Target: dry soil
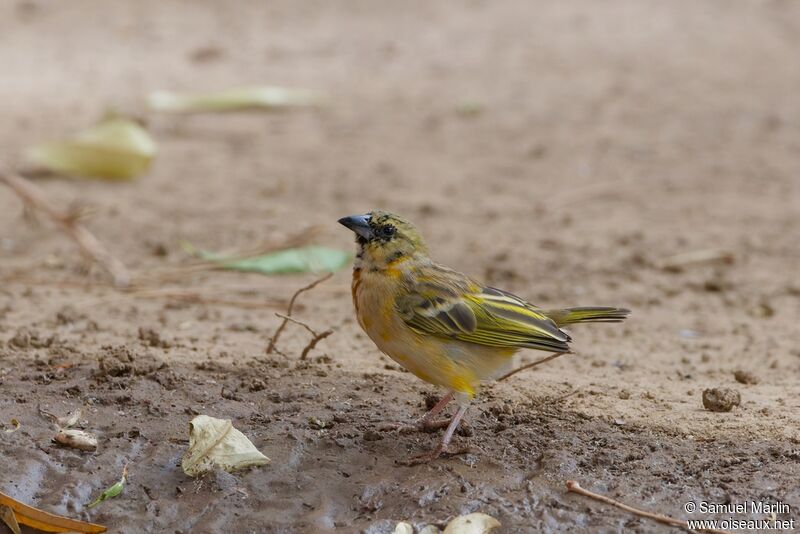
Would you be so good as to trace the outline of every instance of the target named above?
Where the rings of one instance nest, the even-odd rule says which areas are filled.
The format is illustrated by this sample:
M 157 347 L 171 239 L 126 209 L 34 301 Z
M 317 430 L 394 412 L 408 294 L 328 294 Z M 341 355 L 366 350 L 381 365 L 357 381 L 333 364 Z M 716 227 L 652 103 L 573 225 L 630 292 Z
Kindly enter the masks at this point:
M 672 529 L 566 492 L 566 479 L 631 504 L 684 519 L 716 516 L 684 513 L 684 502 L 782 501 L 792 508 L 779 518 L 800 520 L 800 330 L 800 98 L 800 4 L 792 1 L 407 1 L 72 1 L 8 0 L 0 4 L 0 144 L 5 163 L 21 168 L 26 147 L 85 128 L 110 108 L 138 114 L 158 140 L 160 152 L 150 173 L 128 184 L 51 178 L 37 182 L 61 206 L 76 202 L 95 208 L 88 227 L 140 277 L 187 263 L 180 239 L 214 251 L 282 241 L 297 233 L 329 246 L 352 248 L 352 236 L 335 220 L 379 206 L 403 214 L 423 229 L 436 259 L 544 306 L 619 305 L 634 310 L 624 325 L 589 325 L 573 329 L 577 353 L 484 389 L 456 442 L 472 452 L 409 468 L 402 461 L 435 445 L 440 434 L 377 432 L 385 421 L 411 422 L 438 393 L 382 356 L 353 321 L 347 270 L 300 298 L 296 316 L 316 329 L 336 329 L 301 362 L 308 332 L 291 324 L 278 344 L 283 355 L 264 353 L 289 295 L 312 279 L 205 271 L 147 286 L 170 296 L 115 291 L 96 267 L 87 274 L 77 248 L 46 220 L 31 224 L 11 190 L 0 189 L 0 421 L 20 420 L 19 431 L 0 434 L 0 491 L 47 510 L 106 524 L 116 532 L 391 532 L 397 520 L 440 525 L 457 514 L 479 510 L 499 518 L 505 532 L 666 532 Z M 142 99 L 152 89 L 207 90 L 273 83 L 327 92 L 331 101 L 325 109 L 196 116 L 147 114 Z M 188 442 L 188 421 L 198 412 L 229 419 L 272 459 L 271 466 L 189 480 L 178 465 Z M 83 406 L 85 427 L 101 438 L 96 454 L 58 447 L 36 405 L 61 415 Z M 729 412 L 708 412 L 702 403 L 705 388 L 738 390 L 742 403 Z M 130 481 L 122 495 L 87 512 L 90 499 L 118 478 L 124 462 L 130 462 Z M 668 267 L 677 255 L 701 251 L 730 259 Z M 173 295 L 190 291 L 206 300 L 186 302 Z

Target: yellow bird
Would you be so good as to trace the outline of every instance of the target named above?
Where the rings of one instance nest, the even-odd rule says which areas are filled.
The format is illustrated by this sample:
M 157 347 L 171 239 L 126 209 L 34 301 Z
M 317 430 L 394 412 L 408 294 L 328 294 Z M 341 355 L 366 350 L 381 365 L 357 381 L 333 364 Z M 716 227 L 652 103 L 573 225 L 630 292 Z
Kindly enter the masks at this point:
M 427 246 L 416 228 L 406 220 L 394 214 L 376 210 L 364 215 L 344 217 L 338 221 L 355 233 L 358 250 L 354 265 L 352 284 L 352 296 L 358 323 L 380 350 L 422 380 L 445 388 L 449 391 L 417 424 L 422 427 L 439 427 L 432 419 L 454 398 L 460 406 L 452 418 L 438 447 L 424 458 L 433 459 L 445 451 L 481 382 L 498 378 L 509 371 L 516 351 L 525 348 L 561 353 L 569 352 L 570 336 L 560 327 L 579 322 L 620 322 L 628 316 L 630 310 L 613 307 L 589 307 L 543 310 L 510 293 L 484 285 L 465 275 L 436 263 L 429 257 Z

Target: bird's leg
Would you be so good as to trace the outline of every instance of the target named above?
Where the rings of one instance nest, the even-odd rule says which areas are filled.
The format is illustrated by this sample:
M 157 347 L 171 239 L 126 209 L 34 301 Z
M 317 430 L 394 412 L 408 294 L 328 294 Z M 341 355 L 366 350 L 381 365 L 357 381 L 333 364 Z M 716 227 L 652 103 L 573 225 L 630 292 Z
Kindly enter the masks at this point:
M 444 396 L 417 422 L 417 426 L 423 429 L 433 429 L 443 427 L 449 423 L 446 421 L 433 421 L 434 417 L 440 413 L 453 399 L 453 392 L 449 392 Z
M 441 443 L 439 447 L 439 453 L 445 451 L 451 439 L 461 420 L 465 414 L 469 406 L 465 404 L 460 406 L 450 422 L 444 435 Z
M 398 423 L 392 423 L 381 425 L 378 430 L 385 431 L 397 430 L 404 433 L 418 431 L 434 430 L 445 427 L 449 424 L 449 420 L 439 421 L 433 421 L 434 417 L 440 413 L 453 399 L 453 393 L 449 392 L 439 400 L 434 407 L 421 417 L 418 421 L 411 425 L 407 425 Z
M 461 420 L 468 409 L 468 405 L 461 405 L 452 418 L 439 445 L 433 450 L 429 452 L 412 458 L 408 463 L 408 465 L 415 465 L 428 462 L 436 459 L 442 454 L 446 452 L 449 444 Z

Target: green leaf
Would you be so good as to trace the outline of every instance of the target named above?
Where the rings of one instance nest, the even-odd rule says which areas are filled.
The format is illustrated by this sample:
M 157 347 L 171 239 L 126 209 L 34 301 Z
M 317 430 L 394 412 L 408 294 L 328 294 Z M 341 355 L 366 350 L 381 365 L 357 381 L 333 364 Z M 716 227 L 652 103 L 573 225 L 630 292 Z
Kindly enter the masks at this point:
M 259 87 L 240 88 L 200 94 L 183 94 L 164 91 L 158 91 L 151 93 L 148 97 L 148 106 L 154 111 L 178 113 L 199 112 L 223 112 L 253 109 L 272 110 L 289 107 L 317 106 L 325 103 L 322 95 L 313 91 L 272 86 L 261 86 Z
M 147 171 L 157 151 L 156 144 L 147 131 L 134 121 L 122 118 L 112 118 L 101 122 L 95 126 L 78 134 L 74 138 L 46 143 L 32 148 L 28 154 L 28 159 L 33 163 L 55 172 L 69 175 L 120 180 L 131 179 Z
M 114 484 L 103 491 L 103 493 L 86 506 L 88 508 L 92 508 L 106 500 L 118 496 L 123 490 L 124 486 L 127 481 L 128 471 L 127 463 L 123 469 L 122 478 Z
M 234 259 L 223 257 L 217 254 L 201 251 L 196 252 L 203 259 L 217 263 L 224 269 L 271 274 L 336 272 L 349 265 L 352 257 L 350 253 L 336 249 L 320 246 L 308 246 L 299 248 L 288 249 L 250 258 Z

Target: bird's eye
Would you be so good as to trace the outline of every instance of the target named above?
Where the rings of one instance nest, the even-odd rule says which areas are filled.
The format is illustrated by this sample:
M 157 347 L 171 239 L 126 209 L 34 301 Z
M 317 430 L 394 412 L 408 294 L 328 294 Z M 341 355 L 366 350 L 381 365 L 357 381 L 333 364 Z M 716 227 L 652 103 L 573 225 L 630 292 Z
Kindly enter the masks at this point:
M 380 232 L 382 237 L 386 238 L 390 238 L 394 236 L 396 233 L 396 228 L 391 225 L 382 226 Z

